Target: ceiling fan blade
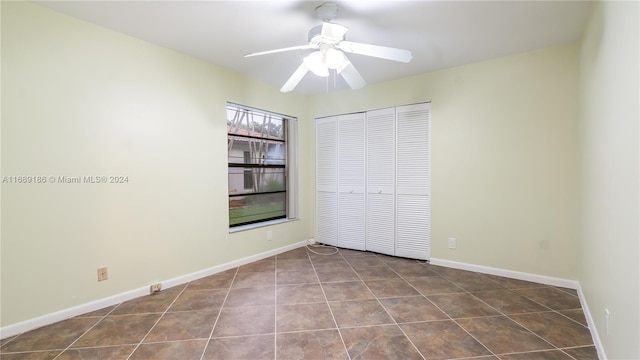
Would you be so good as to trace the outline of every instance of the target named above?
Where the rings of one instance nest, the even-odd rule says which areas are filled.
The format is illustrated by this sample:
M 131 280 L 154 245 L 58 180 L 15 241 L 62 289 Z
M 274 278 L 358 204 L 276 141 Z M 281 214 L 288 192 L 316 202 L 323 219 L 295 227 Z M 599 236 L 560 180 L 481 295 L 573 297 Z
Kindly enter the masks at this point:
M 412 59 L 412 53 L 408 50 L 394 48 L 374 45 L 353 42 L 343 41 L 338 43 L 337 47 L 345 52 L 369 56 L 406 63 L 410 62 Z
M 299 50 L 310 49 L 315 48 L 315 46 L 310 44 L 305 44 L 307 45 L 302 45 L 298 46 L 283 48 L 271 50 L 259 52 L 256 52 L 244 55 L 244 57 L 250 57 L 269 54 L 295 50 Z
M 350 61 L 348 65 L 341 69 L 339 73 L 344 79 L 347 83 L 352 89 L 358 89 L 364 87 L 366 84 L 366 82 Z
M 347 27 L 339 24 L 328 22 L 324 22 L 322 25 L 321 36 L 330 40 L 338 42 L 344 39 L 344 36 L 349 29 Z
M 290 77 L 280 90 L 282 92 L 289 92 L 293 90 L 299 83 L 307 73 L 309 70 L 303 62 Z

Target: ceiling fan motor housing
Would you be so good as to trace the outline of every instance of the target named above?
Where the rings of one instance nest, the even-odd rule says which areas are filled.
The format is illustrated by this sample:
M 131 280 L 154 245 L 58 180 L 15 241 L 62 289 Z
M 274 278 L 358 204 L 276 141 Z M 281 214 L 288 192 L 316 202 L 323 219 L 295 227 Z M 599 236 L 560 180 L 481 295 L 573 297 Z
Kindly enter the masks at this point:
M 361 43 L 345 41 L 345 35 L 348 30 L 346 26 L 331 22 L 338 12 L 338 6 L 334 3 L 324 3 L 315 9 L 318 16 L 322 19 L 323 23 L 312 28 L 308 34 L 309 44 L 249 54 L 246 57 L 276 53 L 286 51 L 314 49 L 312 53 L 303 58 L 303 62 L 296 70 L 282 87 L 280 91 L 285 92 L 292 91 L 309 71 L 319 76 L 326 77 L 331 69 L 336 71 L 352 89 L 357 89 L 366 85 L 365 81 L 344 53 L 351 53 L 407 63 L 412 59 L 411 51 L 407 50 Z
M 324 22 L 323 24 L 311 28 L 308 34 L 308 38 L 309 44 L 316 46 L 323 44 L 332 44 L 334 45 L 346 39 L 344 35 L 348 29 L 342 25 L 328 22 Z
M 308 34 L 308 40 L 310 44 L 315 45 L 319 45 L 322 40 L 322 36 L 321 33 L 322 29 L 322 25 L 317 25 L 319 26 L 316 26 L 311 29 L 310 30 Z

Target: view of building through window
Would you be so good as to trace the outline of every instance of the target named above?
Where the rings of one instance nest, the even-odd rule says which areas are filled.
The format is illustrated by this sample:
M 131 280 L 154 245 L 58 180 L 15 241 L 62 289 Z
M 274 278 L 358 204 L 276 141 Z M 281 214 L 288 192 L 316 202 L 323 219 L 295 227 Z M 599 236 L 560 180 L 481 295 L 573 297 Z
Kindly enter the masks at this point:
M 255 223 L 287 217 L 287 127 L 288 119 L 283 116 L 233 104 L 227 104 L 228 157 L 229 215 L 230 227 Z

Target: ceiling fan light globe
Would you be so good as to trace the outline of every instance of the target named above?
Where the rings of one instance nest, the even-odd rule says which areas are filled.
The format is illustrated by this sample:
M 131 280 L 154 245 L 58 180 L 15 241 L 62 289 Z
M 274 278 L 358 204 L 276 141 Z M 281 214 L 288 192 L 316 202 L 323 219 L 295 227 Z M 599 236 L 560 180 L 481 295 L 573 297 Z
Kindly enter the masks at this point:
M 321 52 L 317 51 L 307 56 L 303 59 L 303 62 L 307 68 L 317 76 L 325 77 L 329 76 L 329 72 L 327 66 L 323 61 Z
M 343 52 L 334 48 L 328 48 L 325 55 L 325 60 L 326 66 L 330 69 L 336 70 L 341 68 L 345 66 L 346 58 Z

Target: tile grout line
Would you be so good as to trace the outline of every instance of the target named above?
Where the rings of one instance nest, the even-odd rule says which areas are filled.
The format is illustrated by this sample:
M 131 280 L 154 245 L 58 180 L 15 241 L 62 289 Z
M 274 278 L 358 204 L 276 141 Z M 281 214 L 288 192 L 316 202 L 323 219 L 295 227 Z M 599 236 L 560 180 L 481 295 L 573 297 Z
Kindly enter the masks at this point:
M 278 305 L 277 301 L 278 297 L 277 298 L 278 288 L 277 276 L 278 268 L 278 256 L 276 253 L 274 260 L 274 360 L 277 360 L 277 311 Z
M 556 346 L 545 339 L 520 323 L 513 319 L 506 313 L 492 306 L 480 298 L 476 296 L 473 293 L 469 292 L 467 293 L 479 301 L 488 306 L 500 314 L 496 316 L 503 316 L 515 323 L 549 345 L 553 347 L 552 349 L 547 349 L 535 350 L 524 352 L 513 352 L 516 353 L 526 353 L 531 352 L 540 351 L 559 350 Z M 539 313 L 541 312 L 530 312 L 525 314 L 532 314 Z M 511 289 L 506 289 L 509 290 Z M 461 326 L 463 325 L 458 325 Z
M 68 350 L 85 335 L 91 330 L 93 329 L 115 311 L 119 306 L 123 304 L 123 302 L 121 302 L 103 316 L 95 324 L 90 327 L 80 335 L 56 356 L 52 359 L 54 360 L 58 359 L 64 352 Z M 82 316 L 78 316 L 76 317 L 80 317 Z
M 131 352 L 126 359 L 130 359 L 131 357 L 144 341 L 147 337 L 153 330 L 168 311 L 169 309 L 185 291 L 188 285 L 183 288 L 170 304 L 168 305 L 164 311 L 156 321 L 154 324 L 141 339 L 137 344 L 135 347 Z M 145 296 L 149 296 L 151 295 L 147 295 Z
M 542 307 L 548 309 L 544 311 L 537 311 L 514 314 L 509 314 L 491 305 L 480 298 L 470 291 L 463 289 L 471 296 L 496 311 L 502 316 L 507 318 L 523 328 L 552 347 L 551 349 L 531 350 L 533 351 L 508 353 L 511 354 L 528 353 L 538 351 L 560 351 L 566 354 L 561 348 L 555 345 L 538 334 L 511 317 L 510 315 L 538 314 L 543 313 L 556 313 L 562 316 L 564 316 L 556 310 L 537 301 L 515 290 L 518 289 L 511 289 L 484 275 L 485 274 L 477 273 L 501 286 L 507 290 L 525 298 Z M 547 285 L 534 288 L 553 288 Z M 490 291 L 504 291 L 502 290 L 487 290 Z M 576 321 L 565 316 L 565 317 L 577 323 Z M 464 329 L 457 321 L 455 322 Z M 574 358 L 573 357 L 567 354 L 569 357 Z
M 376 296 L 370 288 L 366 281 L 362 280 L 364 284 L 371 292 L 378 302 L 391 318 L 396 325 L 400 330 L 404 336 L 413 346 L 423 359 L 427 358 L 411 339 L 400 325 L 396 319 L 392 316 L 391 315 L 378 296 Z M 423 294 L 406 280 L 403 276 L 383 260 L 379 258 L 377 254 L 376 253 L 376 258 L 378 258 L 383 264 L 397 275 L 420 295 L 422 295 Z M 359 277 L 361 275 L 359 274 L 358 274 Z M 357 274 L 357 270 L 356 273 Z
M 565 315 L 560 312 L 563 311 L 576 310 L 580 310 L 584 313 L 584 309 L 580 308 L 565 309 L 559 310 L 554 309 L 548 306 L 543 304 L 528 296 L 517 291 L 519 289 L 514 289 L 513 291 L 529 300 L 546 308 L 550 310 L 547 312 L 554 312 L 570 320 L 575 323 L 584 327 L 590 331 L 592 330 L 588 327 L 589 326 L 581 323 L 572 318 Z M 563 293 L 573 296 L 572 294 L 567 293 L 563 291 Z M 555 287 L 549 286 L 546 287 L 548 288 L 552 288 L 553 289 Z
M 526 313 L 529 314 L 542 313 L 546 313 L 550 312 L 555 313 L 587 329 L 591 334 L 591 329 L 587 326 L 585 326 L 577 321 L 559 312 L 563 310 L 556 310 L 550 307 L 539 302 L 534 299 L 519 292 L 515 291 L 514 292 L 523 297 L 545 308 L 549 309 L 550 311 Z M 512 318 L 507 314 L 503 314 L 508 318 L 540 338 L 544 341 L 551 345 L 556 349 L 566 354 L 560 347 L 555 345 L 548 341 L 519 322 Z M 573 295 L 563 291 L 563 293 L 573 296 Z M 548 288 L 556 288 L 551 286 L 545 286 Z M 574 358 L 572 355 L 567 354 L 569 357 Z M 514 315 L 523 315 L 521 314 L 511 314 Z M 572 308 L 567 310 L 573 310 Z M 589 346 L 588 344 L 583 346 Z M 594 345 L 593 343 L 589 345 Z
M 489 352 L 492 356 L 499 357 L 491 349 L 472 334 L 465 328 L 454 318 L 450 315 L 434 302 L 425 295 L 421 293 L 418 289 L 415 290 L 424 296 L 423 297 L 437 308 L 447 316 L 452 322 L 466 333 L 479 344 Z M 440 273 L 433 269 L 428 270 L 432 271 L 437 274 L 437 276 L 447 281 L 457 287 L 464 291 L 459 293 L 455 293 L 453 294 L 467 293 L 471 294 L 464 288 L 460 286 L 452 281 L 448 279 Z M 422 265 L 430 265 L 428 262 Z M 470 317 L 473 318 L 481 318 L 482 316 L 477 317 Z M 411 287 L 413 285 L 407 281 Z
M 576 349 L 590 347 L 595 347 L 594 343 L 590 345 L 576 346 L 575 346 L 560 348 L 561 349 L 558 349 L 571 358 L 575 360 L 581 360 L 567 353 L 565 350 L 570 349 Z
M 574 319 L 562 313 L 562 311 L 579 310 L 583 312 L 584 315 L 584 311 L 581 307 L 580 309 L 575 309 L 557 310 L 553 310 L 551 311 L 555 312 L 569 320 L 570 320 L 583 327 L 591 331 L 591 329 L 587 326 L 589 325 L 585 325 Z
M 524 315 L 547 314 L 552 313 L 559 316 L 558 320 L 570 320 L 570 324 L 576 324 L 590 331 L 589 327 L 569 316 L 574 314 L 568 311 L 576 311 L 580 310 L 584 311 L 581 307 L 568 309 L 557 310 L 541 303 L 533 298 L 519 292 L 519 290 L 529 289 L 529 287 L 520 287 L 510 288 L 508 283 L 500 282 L 484 274 L 472 271 L 470 273 L 479 275 L 499 285 L 502 290 L 496 289 L 491 289 L 491 284 L 487 283 L 488 289 L 483 289 L 471 291 L 462 287 L 447 277 L 456 278 L 457 273 L 441 272 L 429 268 L 432 264 L 417 262 L 433 273 L 432 277 L 438 277 L 459 288 L 462 292 L 456 293 L 431 294 L 428 296 L 455 294 L 468 294 L 472 298 L 497 312 L 495 315 L 483 316 L 461 317 L 454 318 L 446 312 L 408 281 L 412 276 L 403 276 L 400 272 L 409 274 L 410 275 L 415 272 L 406 272 L 402 262 L 386 262 L 382 260 L 381 255 L 369 252 L 384 265 L 384 268 L 388 268 L 403 281 L 417 292 L 416 297 L 423 297 L 437 309 L 444 314 L 446 318 L 431 321 L 427 320 L 423 321 L 402 322 L 402 324 L 426 323 L 430 322 L 447 321 L 451 321 L 481 345 L 494 356 L 498 357 L 506 355 L 517 354 L 526 354 L 540 352 L 554 352 L 558 351 L 570 358 L 575 360 L 576 356 L 572 356 L 567 352 L 571 349 L 578 349 L 594 347 L 594 343 L 561 347 L 555 345 L 513 318 Z M 320 304 L 324 303 L 329 309 L 335 328 L 306 330 L 284 331 L 281 333 L 305 333 L 311 331 L 322 331 L 337 330 L 348 358 L 352 359 L 341 331 L 348 328 L 360 328 L 388 326 L 395 324 L 423 358 L 427 358 L 420 351 L 400 325 L 390 313 L 382 302 L 388 298 L 405 298 L 414 296 L 412 295 L 379 297 L 375 295 L 369 286 L 366 281 L 372 281 L 370 282 L 389 280 L 389 278 L 375 278 L 380 274 L 372 273 L 369 274 L 365 273 L 361 276 L 354 266 L 356 266 L 361 270 L 369 271 L 370 266 L 380 266 L 380 264 L 370 265 L 366 261 L 360 262 L 355 262 L 352 266 L 351 261 L 358 260 L 358 258 L 349 256 L 351 253 L 339 251 L 340 259 L 344 260 L 349 268 L 355 273 L 358 280 L 343 280 L 321 283 L 318 271 L 325 269 L 325 265 L 331 265 L 331 263 L 326 263 L 322 262 L 321 258 L 316 257 L 318 264 L 315 264 L 311 254 L 305 250 L 306 257 L 310 261 L 313 272 L 323 294 L 324 302 L 319 302 L 299 303 L 302 304 Z M 351 282 L 356 281 L 361 282 L 394 323 L 356 326 L 349 326 L 342 329 L 338 326 L 337 321 L 331 307 L 323 285 L 331 284 Z M 498 356 L 481 342 L 457 321 L 471 319 L 491 318 L 492 317 L 503 317 L 510 320 L 551 347 L 546 349 L 538 349 L 516 352 L 502 353 Z M 135 314 L 160 314 L 159 318 L 157 319 L 146 333 L 138 342 L 133 342 L 126 344 L 115 344 L 77 347 L 72 349 L 94 349 L 125 346 L 133 348 L 125 359 L 130 359 L 137 350 L 144 344 L 153 344 L 170 343 L 190 341 L 196 340 L 200 341 L 205 340 L 205 338 L 174 340 L 164 341 L 162 340 L 145 343 L 145 341 L 158 325 L 161 320 L 170 312 L 168 311 L 176 302 L 178 298 L 188 290 L 188 283 L 178 294 L 165 309 L 163 313 L 157 312 L 144 312 Z M 52 351 L 53 360 L 58 359 L 66 352 L 71 350 L 73 345 L 78 343 L 86 334 L 94 329 L 115 313 L 121 307 L 124 301 L 115 306 L 104 315 L 100 316 L 95 316 L 96 322 L 78 336 L 67 346 L 63 348 L 20 351 L 10 353 L 32 353 L 37 354 L 43 352 Z M 507 310 L 500 310 L 500 304 L 503 304 L 505 299 L 512 299 L 506 295 L 506 291 L 522 297 L 541 307 L 540 311 L 518 312 L 511 312 L 507 313 Z M 201 354 L 200 359 L 204 359 L 207 350 L 210 343 L 223 309 L 227 304 L 228 298 L 234 283 L 242 278 L 238 277 L 240 268 L 236 267 L 232 278 L 214 322 Z M 274 256 L 274 330 L 273 334 L 274 338 L 274 360 L 277 356 L 277 339 L 278 331 L 277 327 L 278 287 L 278 257 Z M 549 289 L 568 297 L 576 297 L 571 293 L 561 288 L 548 285 L 541 284 L 530 289 Z M 479 292 L 495 292 L 505 291 L 505 293 L 494 297 L 488 297 L 486 301 L 479 297 Z M 9 339 L 6 343 L 2 344 L 3 349 L 8 344 L 20 341 L 21 333 Z M 478 282 L 472 281 L 467 287 L 473 289 L 478 285 L 482 283 L 482 279 L 478 276 Z M 242 337 L 247 335 L 241 335 L 237 336 L 219 336 L 222 338 L 229 338 Z M 343 302 L 352 301 L 355 299 L 345 299 L 330 302 Z M 474 359 L 480 357 L 480 356 L 463 357 L 465 359 Z M 363 277 L 367 275 L 374 277 L 365 281 Z M 260 305 L 245 306 L 249 308 L 262 306 Z M 494 302 L 496 306 L 491 306 L 488 301 Z M 288 285 L 294 285 L 298 286 L 301 284 L 283 284 L 283 286 Z M 535 292 L 530 296 L 539 296 Z M 85 314 L 73 318 L 82 317 L 87 314 Z M 337 279 L 344 278 L 337 275 Z M 202 292 L 207 291 L 207 289 L 201 289 Z M 407 268 L 406 270 L 410 271 L 413 269 Z M 425 284 L 417 284 L 424 287 Z M 566 316 L 562 311 L 567 312 Z M 559 300 L 564 300 L 561 296 Z M 570 343 L 575 343 L 572 339 Z M 416 274 L 421 273 L 418 270 Z M 560 305 L 564 303 L 560 301 Z M 561 308 L 563 306 L 555 306 Z M 57 355 L 54 354 L 59 351 Z
M 571 359 L 576 360 L 577 360 L 577 359 L 566 352 L 565 353 L 564 349 L 558 349 L 560 352 L 570 357 Z
M 557 347 L 544 339 L 540 336 L 529 329 L 521 325 L 521 324 L 510 317 L 507 314 L 492 306 L 480 298 L 476 296 L 470 291 L 454 283 L 455 285 L 460 287 L 468 294 L 479 301 L 488 306 L 492 309 L 498 312 L 499 315 L 493 316 L 503 316 L 507 318 L 520 326 L 546 343 L 554 347 L 550 350 L 557 350 Z M 496 354 L 472 334 L 455 319 L 451 319 L 461 328 L 482 345 L 495 356 L 499 356 Z M 480 273 L 472 272 L 479 274 L 491 281 L 501 286 L 507 290 L 512 290 L 487 277 Z M 529 353 L 527 352 L 515 352 L 512 354 L 525 353 Z M 539 303 L 534 301 L 537 304 L 541 305 L 546 308 L 551 309 Z M 543 350 L 536 350 L 539 351 L 547 351 L 550 349 L 545 349 Z M 447 280 L 453 283 L 454 282 L 442 276 Z M 483 318 L 481 317 L 472 317 L 475 318 Z M 519 293 L 514 291 L 517 294 L 522 295 Z M 526 298 L 532 301 L 532 299 Z
M 399 325 L 395 319 L 384 306 L 380 300 L 370 288 L 365 281 L 360 275 L 352 266 L 346 258 L 340 254 L 347 263 L 351 269 L 355 272 L 358 277 L 362 282 L 367 289 L 371 292 L 375 299 L 385 312 L 391 318 L 395 325 L 401 332 L 404 336 L 410 343 L 420 356 L 425 360 L 426 358 L 406 333 Z M 392 271 L 397 275 L 400 276 L 397 272 L 390 267 L 387 263 L 378 258 L 378 254 L 374 254 L 378 260 L 382 262 L 386 267 Z
M 203 360 L 206 353 L 208 347 L 211 341 L 213 334 L 221 315 L 230 292 L 237 276 L 239 269 L 239 267 L 235 267 L 235 272 L 224 299 L 221 305 L 215 320 L 212 328 L 210 332 L 199 360 Z
M 307 255 L 317 279 L 321 289 L 323 295 L 325 300 L 325 304 L 329 310 L 339 336 L 348 359 L 351 360 L 351 355 L 350 355 L 345 341 L 342 333 L 332 310 L 325 292 L 324 287 L 320 278 L 318 275 L 316 267 L 312 259 L 311 260 L 311 255 L 307 251 Z
M 439 306 L 425 295 L 420 292 L 419 290 L 414 287 L 414 289 L 420 293 L 424 298 L 432 304 L 449 318 L 452 322 L 466 333 L 479 344 L 484 348 L 492 355 L 499 358 L 492 350 L 472 334 L 468 330 L 458 323 L 458 321 L 445 311 Z M 468 291 L 452 281 L 448 279 L 438 272 L 436 271 L 438 270 L 428 269 L 437 274 L 437 276 L 449 282 L 464 291 L 460 293 L 469 293 Z M 413 285 L 407 281 L 408 284 L 413 287 Z M 430 265 L 428 262 L 426 265 Z

